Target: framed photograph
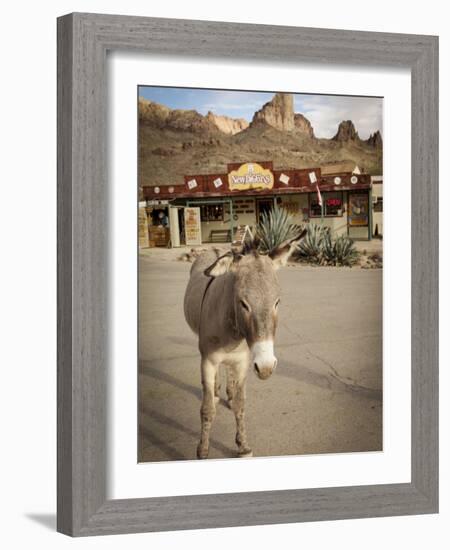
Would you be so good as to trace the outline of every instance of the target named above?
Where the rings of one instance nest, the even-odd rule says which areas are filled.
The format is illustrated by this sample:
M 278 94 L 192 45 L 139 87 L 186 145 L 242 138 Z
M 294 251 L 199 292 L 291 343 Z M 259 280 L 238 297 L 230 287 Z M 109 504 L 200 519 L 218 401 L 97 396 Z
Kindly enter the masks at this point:
M 72 13 L 58 19 L 58 531 L 76 536 L 434 513 L 438 512 L 438 37 Z

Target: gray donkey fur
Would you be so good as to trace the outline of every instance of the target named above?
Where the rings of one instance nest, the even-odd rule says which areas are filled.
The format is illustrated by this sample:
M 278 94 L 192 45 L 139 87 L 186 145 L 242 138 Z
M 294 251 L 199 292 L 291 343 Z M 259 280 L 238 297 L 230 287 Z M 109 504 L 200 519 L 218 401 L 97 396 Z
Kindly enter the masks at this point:
M 284 243 L 268 254 L 259 254 L 256 243 L 239 252 L 231 251 L 221 255 L 216 249 L 206 252 L 199 256 L 192 266 L 184 300 L 185 318 L 190 327 L 199 338 L 199 349 L 201 356 L 201 371 L 203 394 L 201 409 L 201 436 L 197 451 L 198 458 L 208 458 L 210 429 L 215 415 L 219 389 L 218 378 L 219 365 L 225 367 L 227 372 L 226 390 L 229 404 L 236 417 L 236 441 L 239 457 L 252 456 L 252 451 L 247 441 L 244 418 L 245 410 L 245 389 L 248 370 L 251 364 L 259 379 L 266 380 L 276 368 L 277 361 L 273 351 L 273 347 L 278 317 L 278 306 L 280 299 L 280 289 L 276 273 L 277 269 L 286 263 L 296 245 L 306 234 L 304 230 L 299 236 Z

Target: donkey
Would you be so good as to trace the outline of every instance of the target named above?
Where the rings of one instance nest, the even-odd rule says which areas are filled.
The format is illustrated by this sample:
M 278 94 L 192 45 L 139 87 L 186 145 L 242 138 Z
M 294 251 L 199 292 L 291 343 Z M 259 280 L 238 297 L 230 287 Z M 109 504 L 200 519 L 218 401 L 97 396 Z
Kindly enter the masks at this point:
M 201 409 L 201 435 L 197 450 L 197 458 L 202 459 L 208 458 L 210 429 L 215 415 L 216 404 L 219 400 L 219 365 L 225 366 L 227 371 L 226 391 L 229 407 L 233 410 L 236 421 L 236 441 L 239 457 L 252 457 L 252 451 L 247 441 L 244 419 L 246 377 L 251 364 L 260 380 L 268 380 L 278 364 L 274 352 L 274 343 L 280 299 L 280 289 L 276 274 L 277 269 L 286 263 L 298 243 L 307 232 L 303 231 L 299 235 L 266 254 L 259 254 L 256 241 L 238 251 L 232 250 L 220 256 L 219 250 L 211 250 L 200 255 L 191 267 L 190 276 L 184 299 L 184 311 L 186 320 L 191 329 L 198 335 L 201 358 L 201 375 L 203 394 Z

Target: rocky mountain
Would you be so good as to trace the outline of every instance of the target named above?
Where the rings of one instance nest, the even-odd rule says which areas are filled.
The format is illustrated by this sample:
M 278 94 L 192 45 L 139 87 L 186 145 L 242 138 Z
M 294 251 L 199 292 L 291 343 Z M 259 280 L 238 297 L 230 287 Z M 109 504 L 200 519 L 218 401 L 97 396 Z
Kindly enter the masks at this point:
M 194 110 L 171 109 L 163 105 L 139 97 L 139 120 L 142 125 L 148 125 L 162 129 L 191 132 L 197 134 L 203 134 L 218 133 L 219 130 L 214 122 Z
M 381 134 L 379 130 L 378 130 L 369 136 L 369 137 L 365 142 L 369 145 L 376 148 L 382 148 L 383 143 Z
M 163 105 L 143 99 L 139 99 L 139 185 L 167 185 L 182 182 L 185 174 L 224 173 L 227 163 L 254 160 L 272 160 L 276 168 L 305 168 L 343 162 L 355 162 L 365 173 L 382 174 L 382 140 L 380 132 L 376 131 L 366 140 L 361 140 L 352 121 L 341 121 L 335 136 L 331 139 L 316 138 L 310 121 L 302 114 L 294 113 L 293 98 L 292 94 L 275 94 L 273 99 L 256 112 L 250 124 L 243 120 L 209 113 L 205 116 L 193 110 L 173 110 Z
M 254 126 L 262 124 L 266 124 L 281 131 L 290 131 L 294 130 L 294 102 L 292 94 L 282 93 L 276 93 L 271 101 L 267 102 L 259 111 L 255 112 L 250 126 Z
M 314 134 L 314 130 L 309 120 L 302 114 L 296 113 L 294 116 L 294 126 L 296 131 L 299 132 L 312 139 L 315 138 Z
M 237 118 L 237 119 L 222 115 L 217 115 L 209 111 L 206 116 L 206 118 L 216 125 L 219 130 L 224 133 L 228 135 L 233 135 L 246 129 L 249 125 L 248 121 L 242 118 Z
M 309 120 L 302 114 L 294 112 L 294 108 L 293 95 L 285 93 L 276 93 L 272 100 L 268 102 L 258 111 L 254 115 L 251 126 L 256 126 L 262 124 L 266 124 L 281 131 L 295 131 L 311 139 L 315 138 L 313 129 Z
M 354 141 L 359 141 L 359 136 L 352 121 L 351 120 L 347 120 L 341 122 L 338 127 L 337 133 L 335 135 L 331 140 L 341 142 Z

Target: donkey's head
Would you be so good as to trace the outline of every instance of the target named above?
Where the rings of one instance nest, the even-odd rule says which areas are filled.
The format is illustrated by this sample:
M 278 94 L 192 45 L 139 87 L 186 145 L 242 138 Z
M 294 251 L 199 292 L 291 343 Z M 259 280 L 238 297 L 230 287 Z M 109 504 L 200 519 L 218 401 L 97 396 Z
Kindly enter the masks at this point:
M 307 232 L 303 231 L 297 237 L 285 242 L 267 254 L 259 254 L 258 249 L 258 244 L 255 240 L 251 246 L 247 246 L 238 252 L 234 251 L 221 256 L 209 267 L 205 271 L 206 276 L 215 277 L 228 273 L 233 273 L 233 296 L 235 316 L 235 322 L 240 335 L 246 340 L 251 352 L 251 361 L 256 374 L 263 380 L 269 378 L 276 367 L 277 360 L 274 354 L 274 341 L 278 317 L 278 306 L 280 302 L 280 289 L 276 273 L 279 268 L 285 264 L 299 242 Z

